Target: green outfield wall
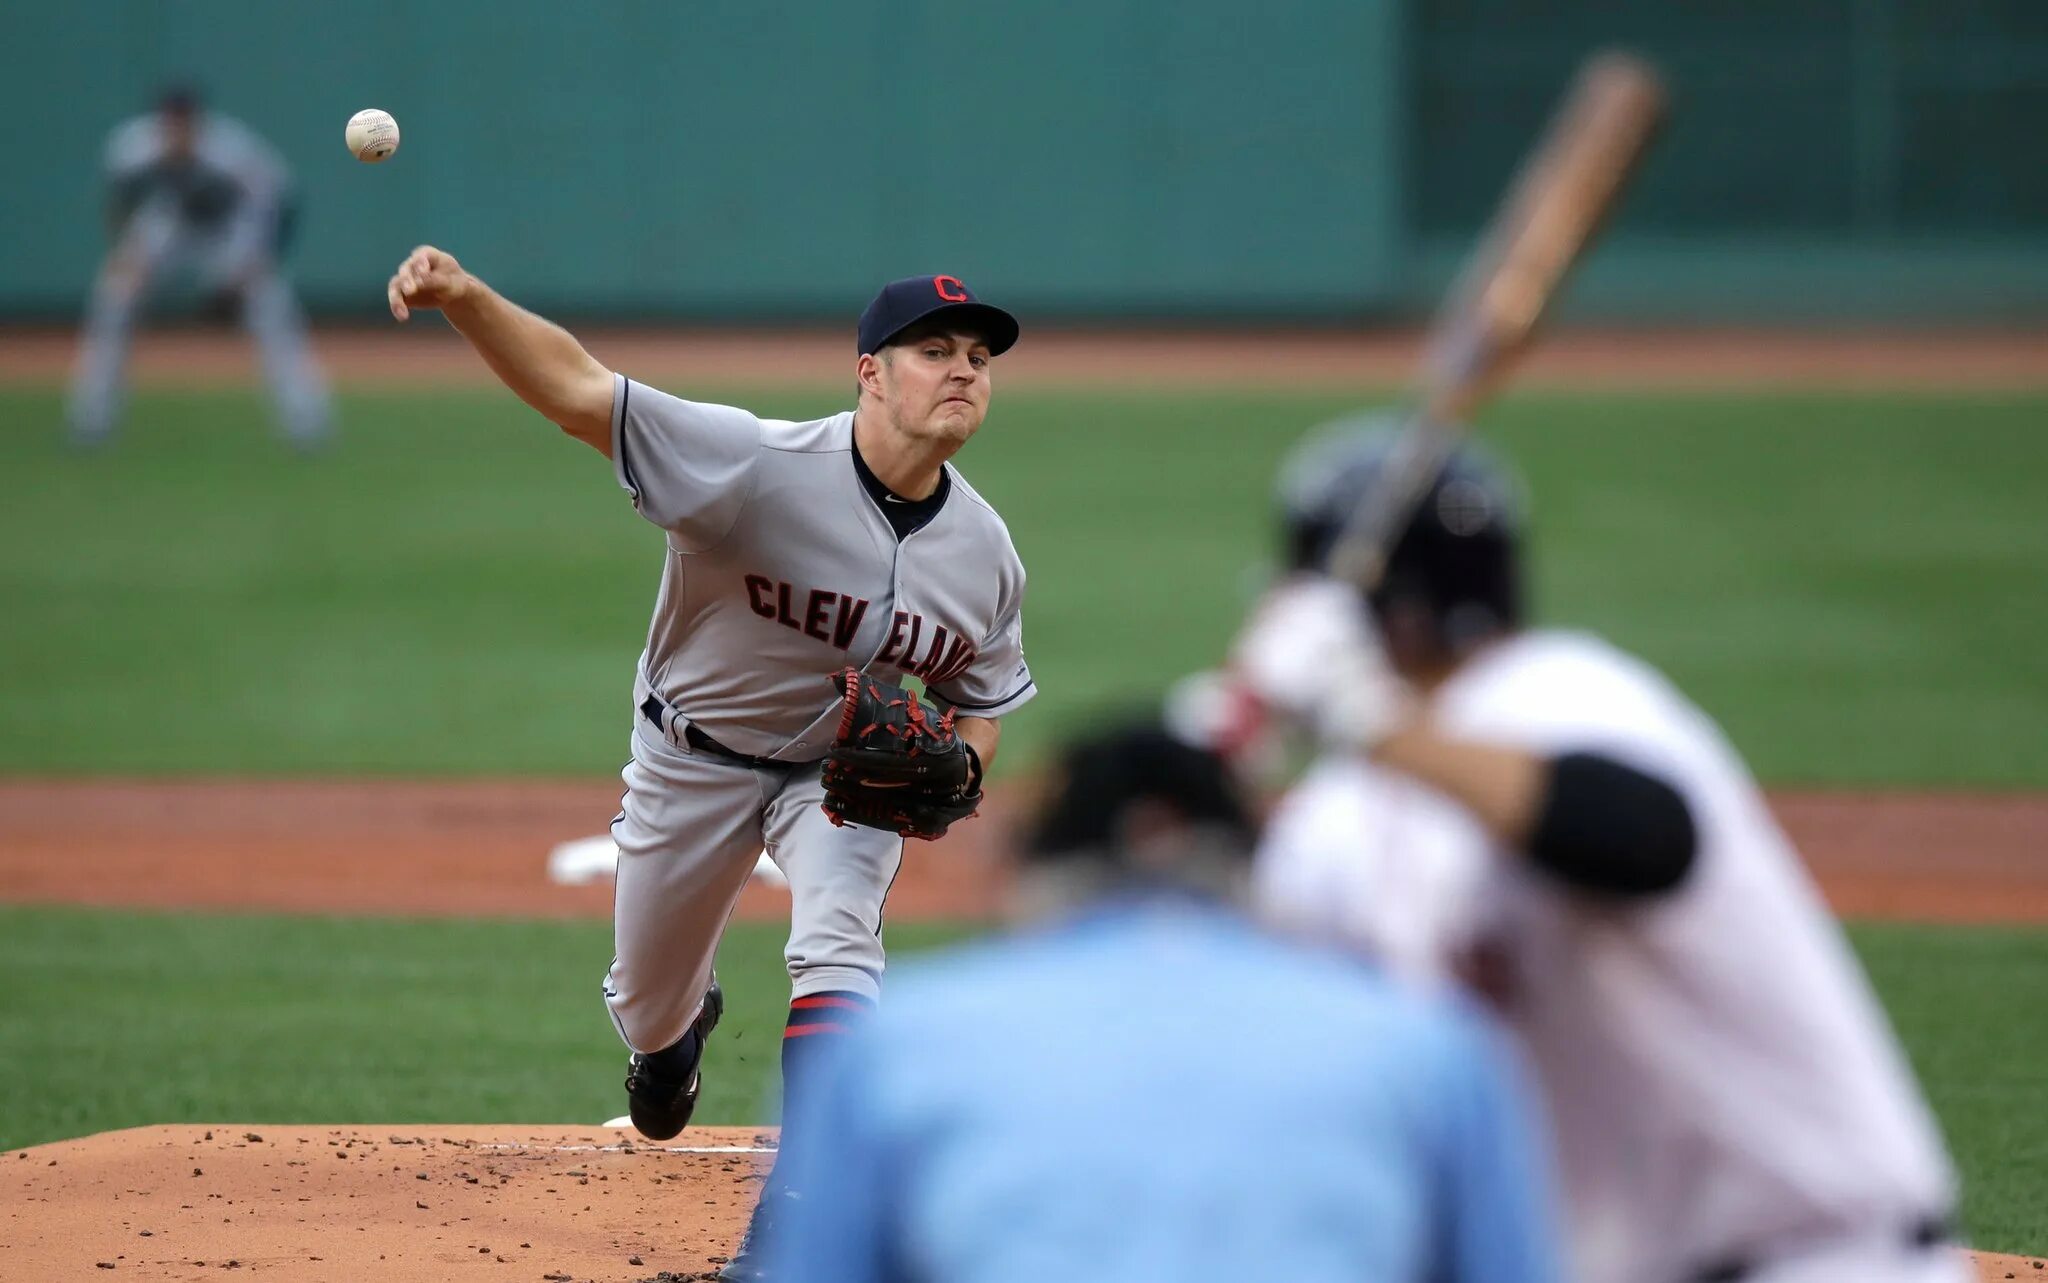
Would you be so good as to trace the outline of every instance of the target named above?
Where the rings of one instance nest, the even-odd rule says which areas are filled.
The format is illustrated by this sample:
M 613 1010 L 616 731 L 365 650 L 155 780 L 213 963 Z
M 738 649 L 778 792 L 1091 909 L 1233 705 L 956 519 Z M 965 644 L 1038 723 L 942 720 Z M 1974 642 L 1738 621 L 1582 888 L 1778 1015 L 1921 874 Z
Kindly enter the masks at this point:
M 882 277 L 947 269 L 1039 315 L 1257 321 L 1411 315 L 1433 299 L 1576 60 L 1603 42 L 1642 48 L 1670 67 L 1680 103 L 1673 129 L 1572 305 L 1583 316 L 2029 320 L 2048 315 L 2048 5 L 2038 0 L 1701 0 L 1680 5 L 1594 0 L 1056 0 L 977 6 L 910 0 L 559 3 L 84 0 L 68 6 L 9 5 L 0 42 L 0 108 L 14 125 L 0 212 L 0 316 L 60 319 L 74 314 L 102 245 L 98 159 L 104 133 L 170 79 L 190 78 L 285 151 L 296 167 L 306 212 L 292 262 L 309 302 L 322 313 L 371 315 L 390 264 L 417 241 L 445 244 L 520 297 L 556 311 L 670 318 L 845 319 Z M 341 147 L 342 122 L 362 105 L 391 109 L 406 132 L 400 155 L 381 167 L 360 166 Z

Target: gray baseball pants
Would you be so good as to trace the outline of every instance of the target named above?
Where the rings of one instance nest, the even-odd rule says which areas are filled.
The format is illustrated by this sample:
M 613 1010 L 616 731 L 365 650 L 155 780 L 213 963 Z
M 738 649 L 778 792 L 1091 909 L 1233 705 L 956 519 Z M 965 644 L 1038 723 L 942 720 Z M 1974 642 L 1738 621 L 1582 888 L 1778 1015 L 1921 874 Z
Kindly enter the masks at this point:
M 877 997 L 885 962 L 881 933 L 883 902 L 902 860 L 903 838 L 861 827 L 835 827 L 821 809 L 820 763 L 754 768 L 690 748 L 677 721 L 667 733 L 636 714 L 632 759 L 624 769 L 623 811 L 611 828 L 620 852 L 615 889 L 615 958 L 606 977 L 604 996 L 621 1038 L 636 1052 L 656 1052 L 676 1042 L 696 1017 L 711 980 L 715 948 L 763 847 L 789 881 L 793 909 L 784 959 L 795 997 L 836 990 Z

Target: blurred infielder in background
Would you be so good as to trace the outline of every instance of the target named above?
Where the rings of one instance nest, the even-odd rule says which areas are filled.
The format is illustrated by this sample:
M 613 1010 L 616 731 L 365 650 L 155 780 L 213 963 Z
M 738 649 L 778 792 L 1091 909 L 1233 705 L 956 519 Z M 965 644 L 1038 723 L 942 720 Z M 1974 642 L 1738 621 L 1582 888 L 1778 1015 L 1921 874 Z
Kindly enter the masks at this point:
M 1475 447 L 1461 446 L 1396 534 L 1369 611 L 1380 645 L 1325 662 L 1327 722 L 1345 741 L 1279 807 L 1259 857 L 1263 898 L 1291 921 L 1355 940 L 1421 974 L 1459 975 L 1490 995 L 1520 1034 L 1541 1077 L 1557 1136 L 1576 1278 L 1588 1283 L 1932 1283 L 1960 1278 L 1960 1258 L 1939 1249 L 1954 1195 L 1951 1170 L 1929 1113 L 1850 952 L 1743 764 L 1712 722 L 1650 667 L 1587 634 L 1523 630 L 1520 493 Z M 1341 526 L 1388 462 L 1389 435 L 1353 436 L 1349 457 L 1332 457 L 1331 511 Z
M 288 441 L 305 449 L 322 443 L 331 427 L 328 387 L 308 345 L 305 320 L 279 262 L 295 214 L 288 170 L 279 154 L 243 123 L 203 107 L 194 90 L 179 88 L 164 93 L 156 110 L 121 124 L 109 135 L 104 161 L 112 246 L 93 287 L 68 412 L 72 442 L 88 446 L 106 441 L 115 429 L 124 397 L 126 360 L 137 318 L 153 290 L 183 280 L 209 293 L 231 295 L 258 347 L 262 370 Z
M 565 331 L 503 299 L 442 251 L 422 246 L 401 264 L 387 291 L 394 316 L 438 307 L 512 391 L 567 432 L 605 454 L 639 513 L 667 533 L 663 576 L 633 694 L 634 737 L 622 813 L 612 827 L 620 851 L 615 898 L 616 955 L 604 988 L 611 1016 L 633 1053 L 626 1085 L 634 1125 L 654 1140 L 675 1136 L 695 1108 L 704 1043 L 723 1010 L 712 961 L 727 920 L 763 845 L 790 882 L 793 921 L 785 957 L 793 995 L 783 1047 L 785 1110 L 800 1096 L 804 1065 L 875 1001 L 884 964 L 882 905 L 903 855 L 903 835 L 934 836 L 979 801 L 979 771 L 995 758 L 1000 719 L 1036 694 L 1022 648 L 1023 568 L 1001 519 L 947 461 L 981 425 L 991 398 L 990 361 L 1017 341 L 1017 322 L 948 275 L 907 278 L 884 287 L 859 320 L 856 409 L 803 424 L 761 419 L 742 409 L 684 401 L 605 369 Z M 947 762 L 961 770 L 932 809 L 901 821 L 858 791 L 888 764 L 863 760 L 858 779 L 836 779 L 820 763 L 841 764 L 836 745 L 865 733 L 868 742 L 921 745 L 912 769 Z M 947 710 L 933 715 L 869 672 L 918 677 Z M 744 1249 L 725 1277 L 755 1278 L 759 1263 Z M 771 1178 L 760 1207 L 771 1210 L 787 1191 Z
M 1093 735 L 1064 754 L 1059 783 L 1024 852 L 1015 895 L 1025 920 L 1020 933 L 918 961 L 870 1025 L 837 1050 L 782 1154 L 805 1193 L 771 1233 L 768 1254 L 787 1283 L 1149 1283 L 1268 1279 L 1294 1283 L 1546 1283 L 1560 1278 L 1543 1151 L 1532 1126 L 1533 1106 L 1505 1037 L 1463 1004 L 1410 992 L 1354 960 L 1256 929 L 1241 909 L 1253 827 L 1222 762 L 1150 726 Z

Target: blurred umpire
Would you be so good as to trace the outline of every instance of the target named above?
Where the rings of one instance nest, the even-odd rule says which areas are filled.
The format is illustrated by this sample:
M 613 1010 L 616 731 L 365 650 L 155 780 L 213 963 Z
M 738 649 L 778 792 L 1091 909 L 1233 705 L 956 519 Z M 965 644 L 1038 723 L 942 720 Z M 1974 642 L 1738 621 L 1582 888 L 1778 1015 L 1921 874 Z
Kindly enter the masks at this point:
M 176 86 L 162 94 L 154 111 L 121 123 L 109 135 L 104 159 L 111 247 L 94 283 L 68 408 L 70 439 L 77 446 L 101 445 L 113 435 L 123 404 L 127 353 L 138 316 L 152 292 L 180 282 L 233 302 L 257 345 L 262 371 L 287 439 L 303 449 L 321 445 L 329 431 L 331 414 L 325 381 L 308 345 L 304 316 L 279 266 L 294 214 L 288 170 L 279 154 L 241 122 L 204 108 L 195 89 Z
M 1254 834 L 1221 761 L 1146 726 L 1091 737 L 1064 755 L 1063 777 L 1024 854 L 1017 895 L 1037 920 L 1017 934 L 928 961 L 901 980 L 870 1026 L 850 1040 L 785 1135 L 803 1138 L 783 1155 L 804 1195 L 781 1210 L 768 1234 L 771 1277 L 783 1281 L 1005 1283 L 1278 1279 L 1293 1283 L 1541 1283 L 1558 1277 L 1535 1143 L 1513 1063 L 1488 1025 L 1459 1005 L 1406 994 L 1351 958 L 1287 943 L 1256 928 L 1233 906 Z
M 1262 896 L 1295 923 L 1358 941 L 1414 975 L 1466 978 L 1494 998 L 1521 1037 L 1540 1078 L 1556 1135 L 1574 1276 L 1586 1283 L 1933 1283 L 1961 1277 L 1960 1256 L 1940 1248 L 1953 1195 L 1951 1170 L 1929 1113 L 1857 965 L 1744 765 L 1713 723 L 1649 666 L 1588 634 L 1524 628 L 1521 492 L 1500 468 L 1470 444 L 1459 449 L 1397 532 L 1378 587 L 1345 607 L 1368 612 L 1378 644 L 1324 657 L 1323 732 L 1340 741 L 1278 809 L 1259 857 Z M 1324 557 L 1391 457 L 1394 434 L 1364 430 L 1329 458 L 1321 497 L 1287 514 L 1293 537 Z

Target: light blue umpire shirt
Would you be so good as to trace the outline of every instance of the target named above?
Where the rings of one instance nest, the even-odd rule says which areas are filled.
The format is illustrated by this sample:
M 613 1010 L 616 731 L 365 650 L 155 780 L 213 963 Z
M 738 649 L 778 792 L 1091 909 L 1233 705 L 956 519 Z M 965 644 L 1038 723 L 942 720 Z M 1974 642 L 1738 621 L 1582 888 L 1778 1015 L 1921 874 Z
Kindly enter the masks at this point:
M 1545 1160 L 1520 1072 L 1502 1037 L 1473 1009 L 1404 989 L 1355 960 L 1281 940 L 1219 907 L 1170 894 L 1114 901 L 1052 926 L 965 947 L 906 968 L 870 1025 L 844 1042 L 787 1128 L 790 1198 L 776 1216 L 766 1251 L 777 1283 L 1050 1283 L 1187 1283 L 1267 1279 L 1301 1283 L 1549 1283 L 1560 1278 Z

